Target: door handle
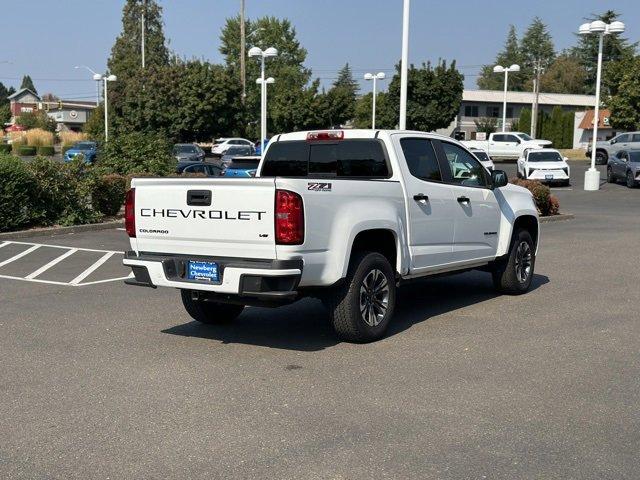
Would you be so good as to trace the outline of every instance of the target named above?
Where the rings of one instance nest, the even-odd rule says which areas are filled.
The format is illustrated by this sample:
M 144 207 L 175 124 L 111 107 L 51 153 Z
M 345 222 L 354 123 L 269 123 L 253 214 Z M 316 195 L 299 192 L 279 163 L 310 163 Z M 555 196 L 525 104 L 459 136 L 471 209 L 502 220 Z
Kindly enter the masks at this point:
M 421 193 L 414 195 L 413 198 L 416 201 L 429 201 L 429 197 L 426 195 L 422 193 Z
M 468 197 L 464 196 L 459 196 L 461 197 L 457 197 L 457 201 L 460 203 L 470 203 L 470 199 Z
M 210 190 L 188 190 L 187 195 L 187 205 L 192 206 L 210 206 L 211 204 L 212 195 Z

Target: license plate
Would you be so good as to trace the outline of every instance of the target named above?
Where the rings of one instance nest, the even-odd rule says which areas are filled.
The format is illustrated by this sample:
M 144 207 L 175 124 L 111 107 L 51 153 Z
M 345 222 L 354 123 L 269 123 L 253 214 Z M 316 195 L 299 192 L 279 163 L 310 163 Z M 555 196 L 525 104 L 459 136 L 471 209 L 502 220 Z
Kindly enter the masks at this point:
M 188 261 L 187 278 L 190 280 L 201 280 L 215 283 L 219 283 L 219 273 L 218 264 L 214 262 L 192 261 Z
M 546 174 L 545 177 L 546 180 L 553 180 L 554 176 L 551 174 Z

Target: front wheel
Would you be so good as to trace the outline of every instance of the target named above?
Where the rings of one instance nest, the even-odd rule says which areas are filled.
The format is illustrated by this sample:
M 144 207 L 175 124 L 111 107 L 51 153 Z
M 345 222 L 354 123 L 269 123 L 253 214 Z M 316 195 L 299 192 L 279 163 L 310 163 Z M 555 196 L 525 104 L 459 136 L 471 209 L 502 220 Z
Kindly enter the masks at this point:
M 204 324 L 213 325 L 230 323 L 238 317 L 244 309 L 243 305 L 228 304 L 203 300 L 199 299 L 194 299 L 190 290 L 181 290 L 181 295 L 183 304 L 187 312 L 195 320 Z
M 636 186 L 636 182 L 631 171 L 628 171 L 626 177 L 626 186 L 629 188 L 633 188 Z
M 394 313 L 396 297 L 396 287 L 394 271 L 386 257 L 376 252 L 360 252 L 352 258 L 347 276 L 343 284 L 324 300 L 330 312 L 334 330 L 340 338 L 350 342 L 364 343 L 373 341 L 382 337 Z
M 533 278 L 535 262 L 535 246 L 532 238 L 529 232 L 520 228 L 514 234 L 512 239 L 508 256 L 494 266 L 492 273 L 492 277 L 495 289 L 503 293 L 514 295 L 522 294 L 529 290 Z
M 608 167 L 607 170 L 607 182 L 610 183 L 615 183 L 616 181 L 611 167 Z

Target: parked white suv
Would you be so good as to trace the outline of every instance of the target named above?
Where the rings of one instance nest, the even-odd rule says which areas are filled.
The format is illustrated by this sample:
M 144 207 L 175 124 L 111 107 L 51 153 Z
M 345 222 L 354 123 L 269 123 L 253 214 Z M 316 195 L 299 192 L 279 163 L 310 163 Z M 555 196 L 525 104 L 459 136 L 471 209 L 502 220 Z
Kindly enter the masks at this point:
M 517 174 L 519 178 L 531 180 L 537 180 L 546 183 L 558 183 L 564 185 L 569 185 L 570 181 L 570 167 L 567 162 L 567 158 L 562 156 L 558 150 L 552 149 L 526 149 L 517 162 Z
M 212 146 L 211 150 L 211 154 L 220 156 L 224 155 L 229 148 L 235 146 L 249 146 L 253 147 L 253 143 L 249 140 L 242 138 L 217 138 Z
M 321 298 L 328 306 L 335 331 L 345 340 L 363 342 L 381 338 L 394 314 L 397 286 L 404 281 L 430 275 L 480 269 L 490 272 L 497 289 L 508 294 L 526 293 L 532 282 L 539 235 L 538 215 L 530 192 L 508 183 L 504 171 L 488 172 L 462 144 L 447 137 L 414 131 L 336 130 L 277 135 L 270 143 L 254 179 L 179 178 L 135 178 L 126 199 L 126 229 L 131 239 L 131 250 L 125 253 L 124 264 L 133 268 L 134 277 L 126 284 L 180 288 L 185 308 L 194 319 L 204 323 L 225 323 L 240 315 L 245 305 L 276 306 L 308 296 Z
M 483 150 L 494 160 L 515 159 L 519 158 L 524 150 L 528 148 L 538 148 L 551 147 L 552 141 L 534 139 L 524 132 L 503 132 L 501 133 L 491 133 L 488 140 L 475 140 L 463 141 L 462 143 L 469 148 L 475 148 Z

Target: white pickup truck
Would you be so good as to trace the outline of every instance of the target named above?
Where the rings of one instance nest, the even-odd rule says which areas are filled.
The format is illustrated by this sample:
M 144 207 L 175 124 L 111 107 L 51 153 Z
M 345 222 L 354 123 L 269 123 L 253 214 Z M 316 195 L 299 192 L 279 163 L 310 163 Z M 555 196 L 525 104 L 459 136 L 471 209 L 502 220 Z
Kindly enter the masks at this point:
M 127 279 L 128 284 L 151 287 L 161 286 L 180 289 L 185 309 L 194 319 L 207 324 L 229 322 L 241 313 L 245 305 L 277 306 L 309 295 L 324 300 L 337 335 L 349 341 L 364 342 L 381 338 L 394 313 L 397 285 L 422 276 L 480 269 L 490 272 L 497 290 L 516 295 L 528 290 L 532 281 L 539 236 L 538 214 L 529 190 L 507 183 L 506 173 L 497 169 L 489 173 L 461 143 L 443 136 L 414 131 L 332 130 L 277 135 L 270 143 L 255 178 L 134 178 L 125 205 L 126 228 L 132 249 L 125 253 L 124 264 L 132 267 L 135 278 Z
M 493 159 L 516 159 L 520 157 L 525 149 L 551 147 L 552 141 L 534 139 L 525 133 L 521 132 L 508 132 L 506 133 L 491 133 L 488 140 L 470 140 L 461 142 L 468 148 L 474 148 L 484 150 Z

